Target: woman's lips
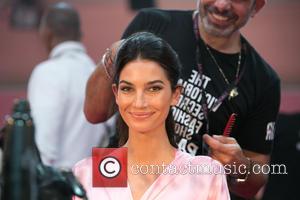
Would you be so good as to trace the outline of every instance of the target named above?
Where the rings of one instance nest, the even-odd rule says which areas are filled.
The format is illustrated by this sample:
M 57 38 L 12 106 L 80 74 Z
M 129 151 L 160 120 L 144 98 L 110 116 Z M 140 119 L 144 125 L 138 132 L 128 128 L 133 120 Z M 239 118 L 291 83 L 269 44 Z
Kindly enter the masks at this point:
M 129 112 L 129 113 L 133 118 L 140 119 L 144 119 L 148 118 L 154 114 L 154 112 Z

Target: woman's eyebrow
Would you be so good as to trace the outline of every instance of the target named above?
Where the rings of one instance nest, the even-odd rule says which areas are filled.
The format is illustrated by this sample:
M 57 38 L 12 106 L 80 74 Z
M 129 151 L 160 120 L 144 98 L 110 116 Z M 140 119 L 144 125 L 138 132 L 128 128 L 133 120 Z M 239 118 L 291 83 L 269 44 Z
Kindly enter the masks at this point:
M 133 85 L 133 84 L 129 82 L 124 80 L 121 80 L 120 79 L 119 84 L 124 83 L 124 84 Z
M 150 85 L 157 84 L 157 83 L 165 85 L 165 83 L 163 81 L 159 80 L 152 80 L 154 81 L 150 81 L 146 83 L 146 85 Z M 121 80 L 120 79 L 119 84 L 123 83 L 124 84 L 130 85 L 134 85 L 134 84 L 128 81 L 124 80 Z
M 156 84 L 156 83 L 160 83 L 164 85 L 166 84 L 162 81 L 160 80 L 153 80 L 155 81 L 151 81 L 147 83 L 147 85 Z

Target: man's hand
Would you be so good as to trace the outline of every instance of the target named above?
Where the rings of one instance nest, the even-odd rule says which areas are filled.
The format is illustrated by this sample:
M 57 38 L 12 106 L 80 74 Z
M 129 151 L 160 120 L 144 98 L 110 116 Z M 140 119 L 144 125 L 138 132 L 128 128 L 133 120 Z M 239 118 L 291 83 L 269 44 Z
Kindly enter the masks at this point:
M 249 161 L 244 154 L 243 151 L 240 146 L 235 139 L 235 138 L 231 137 L 227 137 L 219 135 L 217 135 L 209 136 L 208 134 L 204 134 L 203 136 L 203 140 L 209 145 L 210 149 L 210 156 L 214 159 L 219 161 L 224 165 L 231 165 L 231 166 L 235 165 L 238 167 L 242 164 L 246 166 L 250 165 L 249 164 Z
M 270 156 L 242 149 L 235 139 L 235 138 L 218 135 L 209 136 L 208 134 L 204 134 L 203 137 L 204 142 L 207 143 L 210 148 L 210 156 L 214 159 L 218 160 L 224 165 L 235 167 L 235 169 L 239 169 L 240 165 L 248 166 L 252 167 L 251 163 L 257 165 L 264 165 L 269 163 Z M 234 183 L 228 182 L 228 184 L 230 191 L 236 194 L 245 198 L 252 198 L 258 191 L 267 181 L 268 174 L 259 173 L 252 173 L 252 169 L 248 169 L 249 173 L 245 182 L 239 183 L 238 184 Z M 237 170 L 230 170 L 231 173 L 229 175 L 236 178 L 245 178 L 245 174 L 241 173 Z M 245 170 L 244 166 L 242 169 Z M 250 157 L 251 161 L 248 159 Z
M 113 43 L 110 48 L 107 48 L 103 56 L 99 65 L 97 66 L 102 67 L 103 67 L 105 71 L 108 78 L 111 79 L 113 78 L 114 66 L 115 58 L 118 50 L 123 41 L 124 40 L 120 40 L 118 41 Z

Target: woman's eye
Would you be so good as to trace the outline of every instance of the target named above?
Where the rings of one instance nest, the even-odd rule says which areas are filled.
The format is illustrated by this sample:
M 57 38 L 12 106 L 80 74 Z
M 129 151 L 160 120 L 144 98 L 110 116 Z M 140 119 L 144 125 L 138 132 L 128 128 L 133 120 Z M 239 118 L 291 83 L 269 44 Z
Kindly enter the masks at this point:
M 149 91 L 154 92 L 159 91 L 163 88 L 159 86 L 152 86 L 154 87 L 150 87 L 149 90 Z
M 123 92 L 129 92 L 133 89 L 131 87 L 123 86 L 124 87 L 120 87 L 120 90 Z

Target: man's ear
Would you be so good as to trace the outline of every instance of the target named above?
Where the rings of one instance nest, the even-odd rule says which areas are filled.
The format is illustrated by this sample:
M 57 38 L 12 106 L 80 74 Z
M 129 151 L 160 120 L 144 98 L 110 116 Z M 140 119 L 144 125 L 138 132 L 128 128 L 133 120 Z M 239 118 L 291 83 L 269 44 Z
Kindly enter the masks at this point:
M 254 17 L 256 13 L 258 13 L 264 6 L 266 2 L 264 1 L 266 0 L 255 0 L 255 5 L 253 6 L 255 6 L 252 12 L 251 17 Z
M 118 94 L 117 96 L 118 92 L 118 88 L 116 84 L 112 84 L 112 90 L 114 94 L 115 98 L 115 101 L 118 106 Z
M 53 49 L 56 44 L 54 44 L 55 35 L 54 34 L 48 26 L 44 24 L 43 23 L 40 27 L 39 32 L 40 38 L 41 36 L 42 41 L 45 46 L 48 53 L 50 53 L 52 49 Z
M 174 92 L 173 93 L 171 105 L 173 106 L 177 105 L 178 102 L 182 91 L 183 89 L 184 88 L 180 85 L 177 85 Z

